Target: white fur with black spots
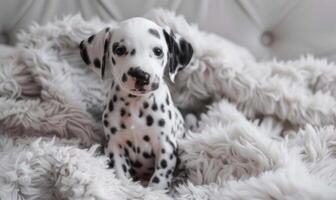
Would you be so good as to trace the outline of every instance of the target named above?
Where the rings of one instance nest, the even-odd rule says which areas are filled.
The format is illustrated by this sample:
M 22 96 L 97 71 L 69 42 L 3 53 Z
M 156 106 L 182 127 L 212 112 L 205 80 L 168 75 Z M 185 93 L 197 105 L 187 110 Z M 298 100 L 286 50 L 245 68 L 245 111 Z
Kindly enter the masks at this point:
M 107 76 L 112 77 L 111 88 L 108 92 L 108 97 L 106 103 L 106 108 L 103 114 L 103 124 L 108 143 L 105 151 L 110 160 L 108 165 L 115 170 L 118 177 L 122 179 L 134 178 L 149 181 L 149 186 L 160 189 L 168 189 L 171 183 L 172 176 L 177 162 L 177 150 L 176 139 L 185 137 L 186 131 L 183 124 L 183 119 L 179 111 L 174 105 L 167 85 L 164 79 L 165 70 L 169 74 L 172 81 L 178 71 L 182 70 L 190 62 L 193 52 L 191 45 L 181 37 L 166 28 L 162 28 L 153 22 L 143 18 L 132 18 L 120 23 L 118 27 L 105 29 L 85 40 L 80 43 L 80 52 L 84 62 L 103 78 Z

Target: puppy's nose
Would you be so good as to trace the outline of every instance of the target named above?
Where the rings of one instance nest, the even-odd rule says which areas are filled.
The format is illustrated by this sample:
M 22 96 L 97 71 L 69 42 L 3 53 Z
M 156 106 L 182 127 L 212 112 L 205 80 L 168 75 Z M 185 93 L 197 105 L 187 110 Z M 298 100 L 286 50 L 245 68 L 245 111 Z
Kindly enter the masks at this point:
M 135 86 L 140 88 L 144 86 L 149 84 L 150 76 L 151 75 L 141 69 L 140 67 L 131 67 L 128 72 L 128 75 L 135 78 L 136 79 Z

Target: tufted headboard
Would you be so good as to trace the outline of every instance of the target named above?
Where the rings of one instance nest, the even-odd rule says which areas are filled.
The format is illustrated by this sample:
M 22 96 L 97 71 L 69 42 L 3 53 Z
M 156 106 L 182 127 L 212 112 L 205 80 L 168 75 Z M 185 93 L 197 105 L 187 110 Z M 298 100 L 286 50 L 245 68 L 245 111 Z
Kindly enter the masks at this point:
M 15 45 L 15 35 L 21 30 L 26 28 L 33 22 L 43 24 L 57 17 L 72 14 L 81 13 L 87 19 L 97 16 L 104 20 L 114 19 L 119 20 L 134 16 L 141 16 L 152 8 L 162 7 L 184 15 L 189 22 L 197 23 L 201 29 L 212 32 L 227 38 L 238 44 L 247 47 L 260 61 L 275 58 L 287 60 L 309 53 L 321 58 L 327 58 L 332 61 L 336 61 L 336 0 L 274 0 L 270 1 L 264 0 L 140 0 L 59 0 L 55 1 L 35 0 L 9 0 L 0 2 L 0 44 Z M 0 45 L 0 54 L 4 52 L 7 46 Z

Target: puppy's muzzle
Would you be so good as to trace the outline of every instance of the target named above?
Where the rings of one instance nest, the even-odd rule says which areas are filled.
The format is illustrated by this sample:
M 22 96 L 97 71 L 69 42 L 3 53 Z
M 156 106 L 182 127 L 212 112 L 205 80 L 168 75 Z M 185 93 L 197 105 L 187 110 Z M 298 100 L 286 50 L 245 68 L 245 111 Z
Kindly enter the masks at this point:
M 131 67 L 127 73 L 130 76 L 134 78 L 135 78 L 135 88 L 138 89 L 144 89 L 142 88 L 150 83 L 150 74 L 140 69 L 142 68 L 139 67 Z

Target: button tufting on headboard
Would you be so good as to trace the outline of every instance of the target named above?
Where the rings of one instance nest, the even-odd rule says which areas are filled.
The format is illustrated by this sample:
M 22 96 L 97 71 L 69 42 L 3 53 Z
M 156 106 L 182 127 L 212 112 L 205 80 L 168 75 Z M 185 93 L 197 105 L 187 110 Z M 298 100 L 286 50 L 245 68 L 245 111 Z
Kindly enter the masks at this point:
M 182 0 L 141 0 L 141 3 L 134 3 L 134 0 L 101 0 L 97 1 L 85 0 L 59 0 L 55 1 L 31 0 L 27 1 L 17 0 L 2 0 L 0 4 L 0 32 L 7 32 L 0 35 L 0 43 L 15 44 L 16 40 L 16 34 L 30 26 L 34 22 L 42 24 L 63 16 L 81 13 L 87 19 L 98 17 L 106 21 L 113 19 L 124 19 L 129 17 L 142 15 L 152 8 L 162 7 L 184 15 L 189 23 L 197 23 L 201 30 L 215 33 L 232 41 L 237 44 L 248 48 L 258 60 L 266 60 L 274 58 L 283 59 L 297 59 L 300 55 L 309 53 L 319 57 L 324 57 L 336 62 L 335 48 L 336 44 L 336 28 L 335 24 L 336 12 L 336 0 L 317 1 L 313 0 L 290 0 L 268 1 L 257 0 L 253 1 L 247 0 Z
M 267 31 L 263 32 L 260 38 L 261 43 L 265 46 L 271 46 L 273 44 L 274 40 L 274 34 L 270 31 Z

